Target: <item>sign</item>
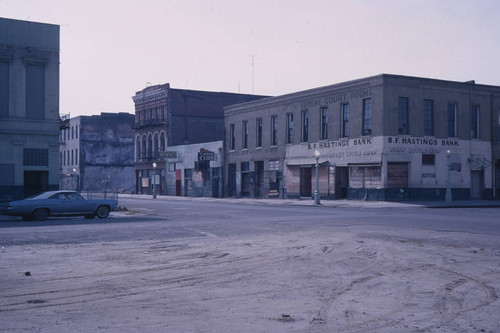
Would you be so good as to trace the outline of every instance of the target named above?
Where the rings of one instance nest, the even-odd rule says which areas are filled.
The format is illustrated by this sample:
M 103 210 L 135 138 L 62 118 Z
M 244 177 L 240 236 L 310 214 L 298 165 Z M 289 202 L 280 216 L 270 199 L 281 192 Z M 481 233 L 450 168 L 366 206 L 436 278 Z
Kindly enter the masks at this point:
M 215 153 L 213 152 L 208 152 L 204 151 L 206 152 L 198 152 L 198 161 L 202 162 L 207 161 L 215 161 Z
M 173 159 L 177 159 L 178 157 L 178 152 L 176 151 L 161 151 L 159 152 L 159 156 L 160 158 Z

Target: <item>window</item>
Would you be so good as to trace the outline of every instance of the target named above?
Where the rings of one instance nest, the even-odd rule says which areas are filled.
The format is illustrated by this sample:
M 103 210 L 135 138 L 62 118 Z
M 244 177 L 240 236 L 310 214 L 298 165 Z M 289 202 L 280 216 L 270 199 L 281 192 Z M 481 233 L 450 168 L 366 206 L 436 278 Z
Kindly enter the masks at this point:
M 0 60 L 0 117 L 8 117 L 9 113 L 9 62 Z
M 288 113 L 287 116 L 287 143 L 293 143 L 293 113 Z
M 431 154 L 422 154 L 422 165 L 435 165 L 435 155 Z
M 235 126 L 234 124 L 230 124 L 229 143 L 229 149 L 231 150 L 235 150 Z
M 78 139 L 78 135 L 79 127 L 77 126 L 75 126 L 75 138 Z
M 74 137 L 74 128 L 72 125 L 71 130 L 71 138 L 73 141 Z
M 45 80 L 45 68 L 44 64 L 26 64 L 26 118 L 37 119 L 44 119 L 44 106 L 45 88 L 44 84 Z
M 75 164 L 78 165 L 78 149 L 75 149 Z
M 66 151 L 63 151 L 62 165 L 64 165 L 65 167 L 66 163 Z
M 242 124 L 242 147 L 243 149 L 247 149 L 248 147 L 248 122 L 246 119 Z
M 345 104 L 341 104 L 341 136 L 344 137 L 348 137 L 349 135 L 349 125 L 348 127 L 349 121 L 349 104 L 347 103 L 343 103 Z
M 423 113 L 424 119 L 424 136 L 433 136 L 434 134 L 434 121 L 433 123 L 434 115 L 434 109 L 433 100 L 424 100 L 424 115 Z
M 72 148 L 71 153 L 71 165 L 74 165 L 74 151 Z
M 256 147 L 262 147 L 262 138 L 263 122 L 262 118 L 257 118 L 256 121 Z
M 165 120 L 165 106 L 161 106 L 160 108 L 161 120 L 163 123 Z
M 473 106 L 472 104 L 471 117 L 471 138 L 479 138 L 479 128 L 480 110 L 480 106 L 476 104 L 474 104 Z
M 371 135 L 372 131 L 372 109 L 371 98 L 366 98 L 368 99 L 363 99 L 363 120 L 362 135 Z
M 321 140 L 325 140 L 328 139 L 328 107 L 322 107 L 320 110 L 321 123 L 320 126 L 320 138 Z
M 409 102 L 408 98 L 404 97 L 399 97 L 398 100 L 398 134 L 403 135 L 408 135 L 409 133 Z
M 272 115 L 271 118 L 271 144 L 272 146 L 276 146 L 278 143 L 277 135 L 278 133 L 278 128 L 277 115 Z
M 48 166 L 48 149 L 29 149 L 27 148 L 23 150 L 23 165 L 26 166 Z
M 308 142 L 308 110 L 302 110 L 302 142 Z
M 448 137 L 456 137 L 456 120 L 457 114 L 456 116 L 457 110 L 457 104 L 455 103 L 448 103 Z

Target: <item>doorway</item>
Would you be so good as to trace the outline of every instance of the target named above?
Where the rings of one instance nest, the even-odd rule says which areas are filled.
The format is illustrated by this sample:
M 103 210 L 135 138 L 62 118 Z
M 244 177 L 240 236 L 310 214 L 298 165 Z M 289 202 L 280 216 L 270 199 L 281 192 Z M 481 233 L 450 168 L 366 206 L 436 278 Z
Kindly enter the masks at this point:
M 484 181 L 484 172 L 482 171 L 471 171 L 471 188 L 470 193 L 471 199 L 483 199 Z
M 32 196 L 48 190 L 48 171 L 24 171 L 24 197 Z
M 300 197 L 312 197 L 312 177 L 311 179 L 312 172 L 312 168 L 310 167 L 304 167 L 300 169 Z
M 255 161 L 254 168 L 255 166 L 255 188 L 254 192 L 256 198 L 260 198 L 263 197 L 264 179 L 264 162 L 262 161 Z
M 335 194 L 337 199 L 344 199 L 348 197 L 349 174 L 349 170 L 348 167 L 336 167 L 335 170 Z

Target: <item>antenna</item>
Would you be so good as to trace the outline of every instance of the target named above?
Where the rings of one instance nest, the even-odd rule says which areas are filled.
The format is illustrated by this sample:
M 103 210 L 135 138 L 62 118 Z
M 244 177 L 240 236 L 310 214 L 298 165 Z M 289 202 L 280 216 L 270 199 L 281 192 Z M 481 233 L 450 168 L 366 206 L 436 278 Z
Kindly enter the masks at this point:
M 255 93 L 254 88 L 255 88 L 254 83 L 255 83 L 254 76 L 254 70 L 255 64 L 254 59 L 254 55 L 250 56 L 252 57 L 252 65 L 251 63 L 252 67 L 252 94 L 254 94 Z

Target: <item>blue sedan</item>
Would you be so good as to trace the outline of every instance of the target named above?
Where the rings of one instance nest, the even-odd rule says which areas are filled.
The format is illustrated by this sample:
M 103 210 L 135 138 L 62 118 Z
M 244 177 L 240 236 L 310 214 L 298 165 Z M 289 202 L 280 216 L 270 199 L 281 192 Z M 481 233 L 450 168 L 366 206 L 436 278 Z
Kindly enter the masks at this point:
M 85 199 L 78 193 L 74 191 L 50 191 L 22 200 L 9 202 L 4 214 L 14 216 L 20 216 L 27 220 L 33 219 L 40 220 L 44 220 L 51 216 L 83 216 L 88 219 L 92 219 L 96 216 L 101 219 L 108 217 L 109 213 L 118 206 L 118 201 L 110 199 Z

